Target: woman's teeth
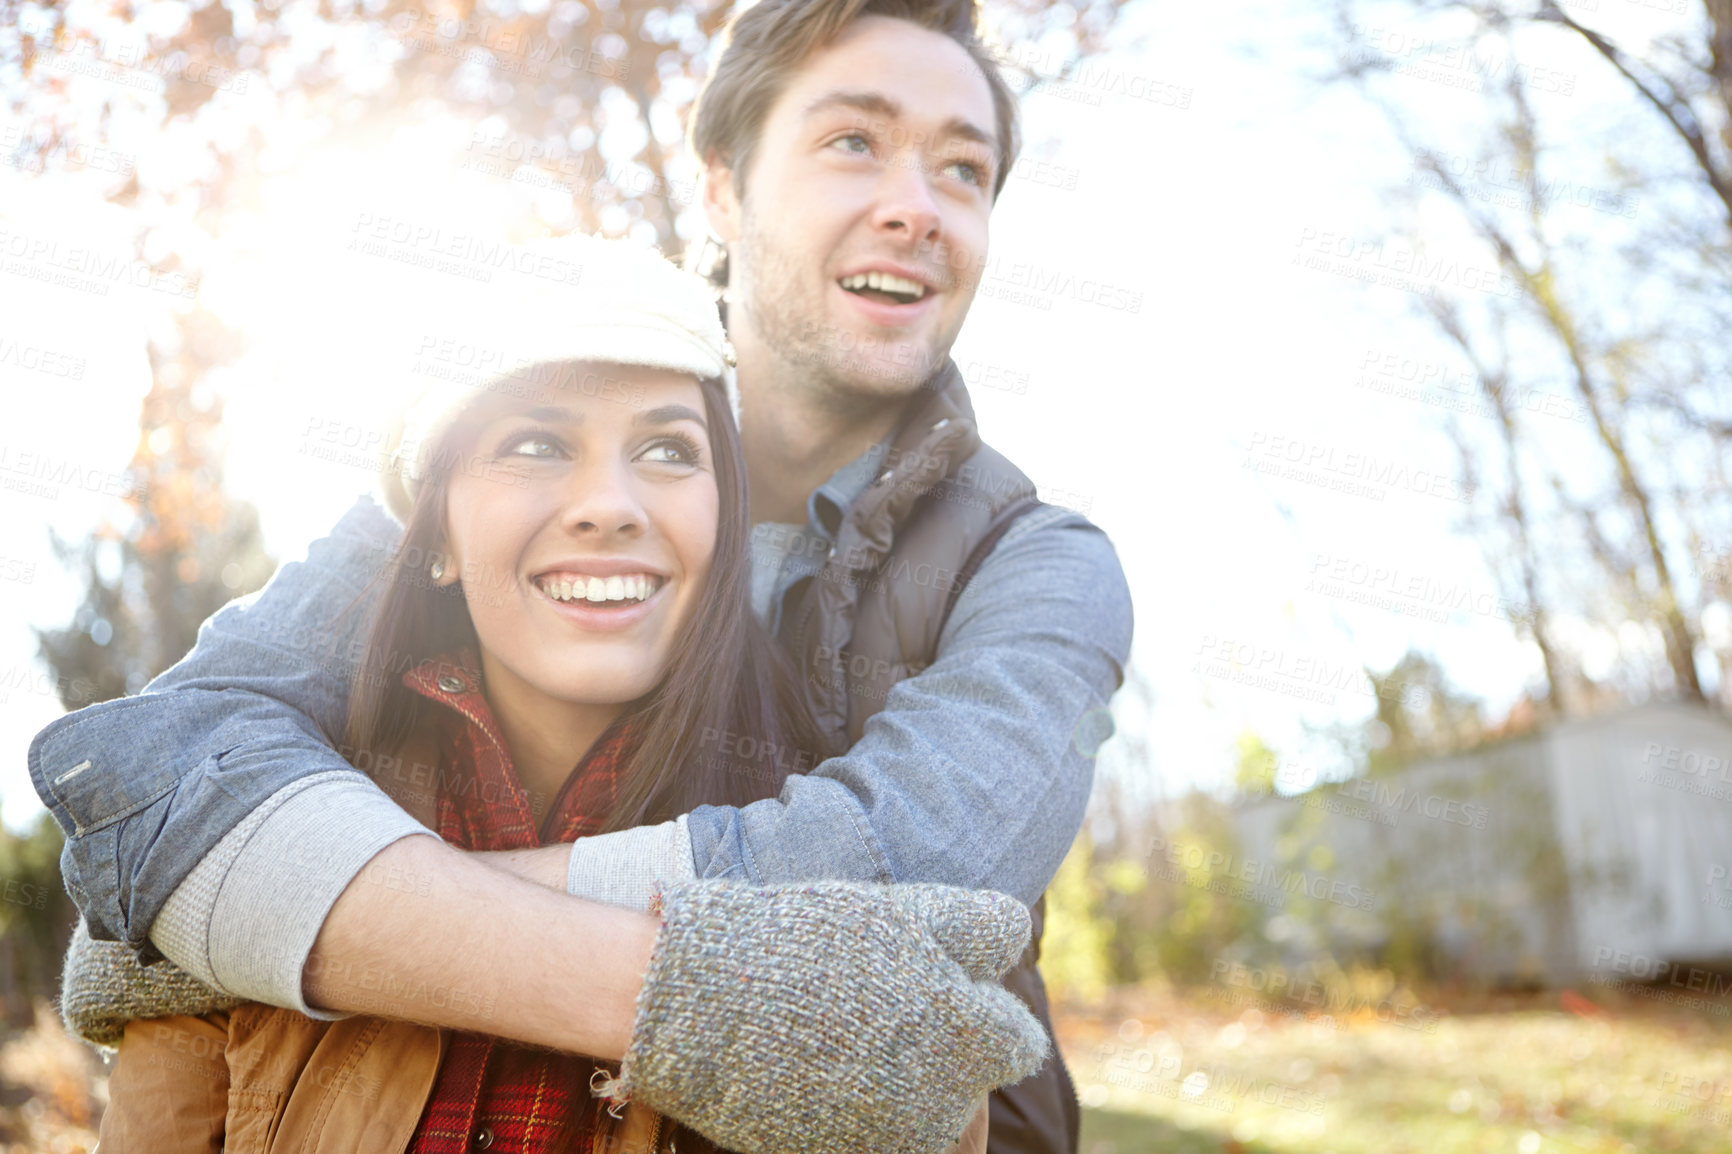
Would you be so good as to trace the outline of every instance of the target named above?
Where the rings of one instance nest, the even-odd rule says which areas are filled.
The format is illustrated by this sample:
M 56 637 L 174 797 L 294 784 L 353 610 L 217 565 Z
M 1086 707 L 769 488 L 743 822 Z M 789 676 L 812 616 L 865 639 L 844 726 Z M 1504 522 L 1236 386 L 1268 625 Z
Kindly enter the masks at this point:
M 558 601 L 629 602 L 645 600 L 661 586 L 662 579 L 649 573 L 606 577 L 577 577 L 543 578 L 537 580 L 538 587 L 551 598 Z

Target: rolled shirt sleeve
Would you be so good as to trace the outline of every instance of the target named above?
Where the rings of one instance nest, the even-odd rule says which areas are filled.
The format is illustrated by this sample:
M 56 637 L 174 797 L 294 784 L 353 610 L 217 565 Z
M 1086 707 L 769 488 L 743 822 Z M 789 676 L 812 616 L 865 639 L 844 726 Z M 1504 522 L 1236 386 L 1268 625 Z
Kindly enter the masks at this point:
M 303 561 L 285 564 L 261 592 L 226 606 L 201 626 L 195 649 L 138 695 L 88 707 L 51 723 L 32 743 L 28 763 L 34 786 L 67 835 L 61 861 L 63 877 L 95 940 L 125 940 L 148 961 L 155 958 L 149 931 L 171 893 L 230 832 L 286 786 L 318 774 L 355 771 L 335 747 L 346 722 L 349 690 L 363 655 L 378 576 L 400 537 L 400 528 L 376 503 L 363 499 Z
M 170 961 L 219 992 L 330 1019 L 346 1016 L 309 1007 L 301 993 L 305 966 L 322 924 L 340 895 L 378 852 L 406 835 L 436 836 L 390 799 L 365 775 L 352 771 L 315 774 L 285 786 L 222 838 L 168 898 L 150 930 L 151 941 Z

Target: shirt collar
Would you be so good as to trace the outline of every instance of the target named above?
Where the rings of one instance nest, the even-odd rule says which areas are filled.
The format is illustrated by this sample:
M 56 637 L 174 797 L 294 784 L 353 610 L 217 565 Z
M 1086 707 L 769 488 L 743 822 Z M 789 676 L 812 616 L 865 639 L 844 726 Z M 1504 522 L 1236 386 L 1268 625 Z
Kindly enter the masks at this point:
M 811 493 L 808 500 L 808 525 L 811 530 L 822 534 L 826 539 L 834 540 L 848 511 L 872 483 L 891 447 L 890 436 L 869 447 L 860 455 L 836 470 L 826 482 Z
M 531 797 L 517 776 L 495 716 L 485 696 L 477 653 L 467 649 L 424 663 L 405 673 L 402 681 L 412 691 L 449 709 L 447 735 L 456 742 L 444 751 L 454 758 L 451 774 L 441 769 L 436 831 L 450 843 L 472 850 L 502 850 L 565 842 L 599 832 L 618 801 L 621 772 L 642 731 L 639 722 L 630 714 L 624 715 L 598 737 L 550 799 L 538 826 Z
M 454 708 L 468 720 L 486 730 L 493 729 L 492 712 L 482 691 L 482 681 L 478 653 L 466 648 L 422 663 L 404 673 L 402 680 L 406 687 L 423 697 Z

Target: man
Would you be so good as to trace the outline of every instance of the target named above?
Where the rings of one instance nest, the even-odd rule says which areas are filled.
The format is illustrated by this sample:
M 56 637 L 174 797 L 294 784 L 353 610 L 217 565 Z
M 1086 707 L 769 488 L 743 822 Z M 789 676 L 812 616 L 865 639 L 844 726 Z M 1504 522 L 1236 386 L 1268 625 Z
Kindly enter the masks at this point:
M 719 271 L 737 370 L 754 530 L 754 603 L 783 642 L 833 748 L 809 753 L 778 799 L 739 808 L 704 807 L 675 822 L 512 855 L 508 869 L 576 895 L 643 908 L 651 882 L 729 876 L 764 883 L 822 878 L 936 882 L 1000 890 L 1036 907 L 1036 941 L 1005 983 L 1047 1020 L 1036 958 L 1040 896 L 1079 829 L 1107 699 L 1120 683 L 1132 628 L 1128 590 L 1109 542 L 1081 516 L 1035 503 L 1029 481 L 978 439 L 964 385 L 948 357 L 985 265 L 990 211 L 1018 150 L 1015 101 L 975 37 L 973 0 L 762 0 L 739 15 L 694 114 L 691 137 L 706 170 L 705 210 L 726 257 Z M 164 955 L 215 988 L 313 1014 L 368 1007 L 367 970 L 388 967 L 406 981 L 496 989 L 490 1032 L 551 1045 L 572 1045 L 568 1024 L 544 1013 L 572 939 L 549 896 L 443 849 L 328 744 L 341 729 L 353 664 L 334 658 L 365 635 L 364 613 L 342 614 L 396 534 L 387 516 L 364 504 L 300 566 L 288 566 L 252 605 L 226 608 L 207 624 L 193 653 L 141 697 L 84 710 L 51 726 L 31 750 L 32 779 L 69 834 L 63 870 L 95 936 Z M 1057 1052 L 1039 1075 L 993 1095 L 988 1148 L 998 1153 L 1075 1150 L 1079 1112 Z M 391 872 L 442 892 L 469 893 L 462 917 L 405 899 Z M 415 1011 L 431 1024 L 450 1024 L 431 1003 Z

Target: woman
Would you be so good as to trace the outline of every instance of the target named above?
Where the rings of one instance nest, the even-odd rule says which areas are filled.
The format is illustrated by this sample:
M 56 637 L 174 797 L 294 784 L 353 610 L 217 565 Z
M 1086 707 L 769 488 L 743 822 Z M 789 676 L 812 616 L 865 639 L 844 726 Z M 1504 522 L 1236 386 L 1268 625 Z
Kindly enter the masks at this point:
M 726 343 L 702 285 L 645 251 L 608 244 L 594 249 L 588 293 L 530 284 L 523 293 L 489 292 L 487 338 L 512 367 L 472 386 L 434 385 L 406 412 L 385 493 L 407 528 L 384 586 L 346 736 L 354 761 L 446 841 L 472 851 L 512 851 L 669 819 L 703 804 L 741 805 L 780 792 L 775 750 L 822 748 L 773 645 L 748 612 L 746 482 L 723 384 Z M 400 1020 L 399 996 L 382 980 L 380 1016 L 325 1022 L 255 1003 L 202 1015 L 136 1020 L 127 1025 L 101 1131 L 105 1154 L 135 1150 L 640 1151 L 716 1149 L 709 1141 L 635 1104 L 611 1112 L 591 1094 L 616 1081 L 615 1065 Z M 757 763 L 704 756 L 702 735 L 726 732 L 736 747 L 770 752 Z M 984 1105 L 963 1146 L 984 1149 Z M 430 771 L 380 773 L 370 767 L 407 765 Z

